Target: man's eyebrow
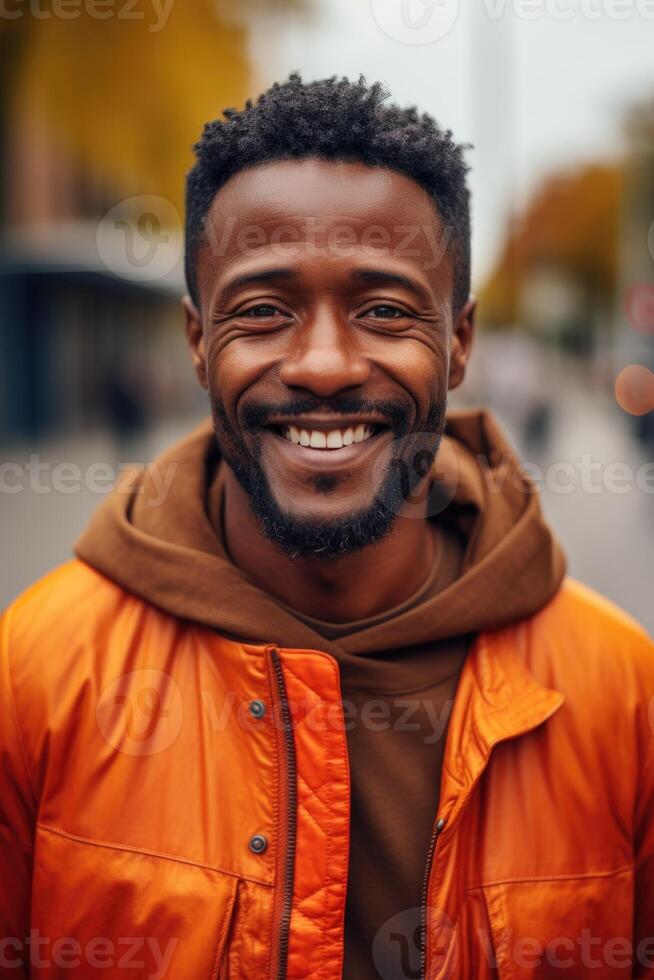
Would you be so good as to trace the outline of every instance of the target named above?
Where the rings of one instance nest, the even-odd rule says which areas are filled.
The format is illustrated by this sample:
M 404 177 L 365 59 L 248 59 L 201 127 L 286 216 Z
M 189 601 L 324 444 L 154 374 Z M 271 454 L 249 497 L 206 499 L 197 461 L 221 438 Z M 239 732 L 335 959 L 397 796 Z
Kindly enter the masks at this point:
M 242 274 L 229 279 L 222 287 L 220 291 L 223 297 L 230 295 L 239 289 L 252 285 L 265 284 L 265 283 L 297 278 L 297 274 L 294 270 L 287 268 L 279 267 Z
M 361 269 L 352 271 L 352 278 L 373 284 L 378 283 L 382 285 L 389 284 L 399 285 L 409 290 L 420 297 L 424 301 L 428 301 L 429 297 L 427 289 L 417 280 L 404 274 L 382 269 Z

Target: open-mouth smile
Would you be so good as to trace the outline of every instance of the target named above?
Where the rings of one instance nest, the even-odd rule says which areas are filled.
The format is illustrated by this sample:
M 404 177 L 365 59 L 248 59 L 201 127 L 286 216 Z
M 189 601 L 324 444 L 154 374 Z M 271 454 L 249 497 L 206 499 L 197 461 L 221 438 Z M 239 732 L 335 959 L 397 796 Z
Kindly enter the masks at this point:
M 307 448 L 314 449 L 338 450 L 348 446 L 366 441 L 387 427 L 375 424 L 359 423 L 329 430 L 296 426 L 281 426 L 275 430 L 284 438 L 293 444 Z
M 289 463 L 315 469 L 334 468 L 361 462 L 371 453 L 375 453 L 378 442 L 392 441 L 394 434 L 390 426 L 373 421 L 359 422 L 353 419 L 336 426 L 333 419 L 297 420 L 297 424 L 290 424 L 290 420 L 283 420 L 278 424 L 269 424 L 265 430 L 271 434 L 281 456 L 287 459 Z

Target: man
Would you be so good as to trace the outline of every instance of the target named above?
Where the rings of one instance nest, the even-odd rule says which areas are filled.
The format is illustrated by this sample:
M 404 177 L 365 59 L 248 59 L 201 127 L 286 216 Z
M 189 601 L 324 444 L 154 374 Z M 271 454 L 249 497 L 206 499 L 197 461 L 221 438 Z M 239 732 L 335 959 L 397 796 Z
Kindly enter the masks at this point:
M 212 419 L 142 472 L 130 474 L 99 510 L 75 549 L 78 557 L 37 583 L 10 607 L 3 620 L 1 835 L 3 969 L 7 974 L 133 976 L 200 978 L 482 978 L 647 976 L 654 974 L 654 760 L 648 703 L 654 688 L 654 647 L 642 628 L 605 599 L 565 576 L 565 558 L 541 514 L 537 495 L 487 410 L 445 414 L 447 393 L 462 382 L 473 336 L 475 302 L 470 297 L 469 206 L 463 150 L 428 117 L 387 104 L 381 86 L 333 80 L 307 84 L 293 76 L 245 108 L 205 127 L 187 186 L 187 336 L 197 376 L 209 395 Z

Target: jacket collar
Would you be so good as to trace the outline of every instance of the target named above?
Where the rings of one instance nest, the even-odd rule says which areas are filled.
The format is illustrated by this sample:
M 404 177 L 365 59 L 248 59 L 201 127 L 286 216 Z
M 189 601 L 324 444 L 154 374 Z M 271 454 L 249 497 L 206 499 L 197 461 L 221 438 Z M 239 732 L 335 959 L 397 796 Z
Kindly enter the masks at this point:
M 503 741 L 518 737 L 538 727 L 556 712 L 566 699 L 562 693 L 542 685 L 527 668 L 521 650 L 526 639 L 524 623 L 503 630 L 479 633 L 463 667 L 449 724 L 442 771 L 439 816 L 451 825 L 465 805 L 474 787 L 487 765 L 494 746 Z

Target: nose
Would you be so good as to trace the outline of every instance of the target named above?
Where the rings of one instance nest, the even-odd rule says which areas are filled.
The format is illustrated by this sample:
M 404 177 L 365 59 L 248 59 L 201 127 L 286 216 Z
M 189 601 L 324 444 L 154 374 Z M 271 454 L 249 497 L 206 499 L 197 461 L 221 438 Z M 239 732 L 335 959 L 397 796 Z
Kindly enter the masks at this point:
M 320 397 L 328 397 L 343 389 L 359 386 L 365 383 L 370 374 L 370 363 L 361 353 L 352 329 L 347 323 L 342 321 L 334 311 L 322 310 L 309 322 L 303 324 L 300 332 L 296 337 L 297 345 L 293 354 L 285 359 L 280 370 L 280 376 L 283 383 L 290 387 L 305 389 Z

